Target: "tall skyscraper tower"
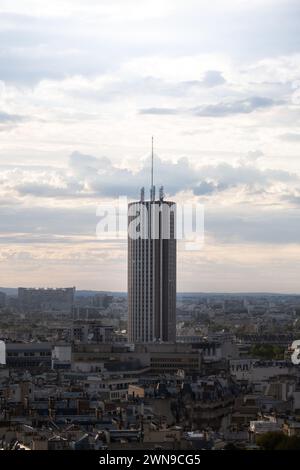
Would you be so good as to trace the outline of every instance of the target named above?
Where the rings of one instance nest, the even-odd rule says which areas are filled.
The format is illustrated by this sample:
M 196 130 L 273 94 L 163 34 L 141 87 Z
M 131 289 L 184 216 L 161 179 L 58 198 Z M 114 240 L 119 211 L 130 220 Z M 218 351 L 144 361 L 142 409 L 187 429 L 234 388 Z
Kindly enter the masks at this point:
M 175 228 L 176 206 L 174 202 L 164 200 L 163 188 L 160 188 L 159 197 L 155 198 L 155 187 L 153 183 L 153 138 L 152 140 L 151 190 L 149 200 L 145 200 L 145 193 L 142 187 L 140 200 L 128 204 L 128 331 L 129 341 L 133 343 L 164 342 L 176 342 L 176 232 Z

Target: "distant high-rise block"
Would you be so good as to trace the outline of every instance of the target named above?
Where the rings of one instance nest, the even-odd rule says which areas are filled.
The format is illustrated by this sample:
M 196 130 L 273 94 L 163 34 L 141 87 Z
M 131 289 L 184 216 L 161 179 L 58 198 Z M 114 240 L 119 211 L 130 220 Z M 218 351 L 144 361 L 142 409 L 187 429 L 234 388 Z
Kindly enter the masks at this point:
M 49 288 L 20 288 L 18 290 L 18 301 L 20 310 L 24 312 L 59 312 L 71 314 L 74 302 L 75 288 L 59 288 L 55 289 Z

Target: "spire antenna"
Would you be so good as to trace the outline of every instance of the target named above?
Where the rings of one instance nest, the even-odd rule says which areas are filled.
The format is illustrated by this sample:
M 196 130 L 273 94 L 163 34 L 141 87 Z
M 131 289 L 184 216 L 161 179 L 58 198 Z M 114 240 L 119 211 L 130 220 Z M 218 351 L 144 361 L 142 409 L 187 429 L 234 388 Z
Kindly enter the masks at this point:
M 154 157 L 154 139 L 152 135 L 151 144 L 151 190 L 153 194 L 153 173 Z

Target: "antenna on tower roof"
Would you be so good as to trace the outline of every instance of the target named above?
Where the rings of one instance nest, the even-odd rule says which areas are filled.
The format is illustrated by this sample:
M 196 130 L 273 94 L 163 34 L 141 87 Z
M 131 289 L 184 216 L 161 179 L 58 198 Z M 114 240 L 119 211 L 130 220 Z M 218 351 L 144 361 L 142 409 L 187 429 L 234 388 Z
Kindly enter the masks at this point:
M 160 201 L 163 201 L 165 196 L 164 192 L 164 188 L 165 187 L 161 186 L 159 192 L 159 197 Z
M 141 188 L 140 197 L 140 201 L 143 202 L 144 202 L 145 196 L 145 191 L 144 187 Z
M 151 189 L 153 186 L 153 168 L 154 152 L 154 139 L 152 135 L 152 140 L 151 144 L 152 142 L 151 149 Z
M 154 158 L 154 139 L 152 135 L 151 144 L 151 180 L 150 197 L 151 201 L 154 201 L 155 199 L 155 190 L 153 178 Z

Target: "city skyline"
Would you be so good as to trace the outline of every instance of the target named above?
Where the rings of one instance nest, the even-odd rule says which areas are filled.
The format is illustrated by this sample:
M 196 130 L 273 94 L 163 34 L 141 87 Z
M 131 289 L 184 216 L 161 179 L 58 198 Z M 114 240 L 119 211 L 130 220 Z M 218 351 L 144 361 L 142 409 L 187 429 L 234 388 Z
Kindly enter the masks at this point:
M 139 187 L 149 185 L 150 152 L 149 147 L 150 136 L 155 134 L 155 183 L 166 185 L 167 197 L 179 204 L 185 201 L 205 206 L 205 246 L 196 253 L 189 253 L 178 243 L 178 292 L 268 292 L 299 293 L 300 242 L 299 193 L 300 49 L 299 35 L 300 5 L 294 0 L 254 0 L 250 5 L 241 0 L 202 2 L 196 0 L 155 2 L 124 0 L 112 2 L 55 0 L 42 8 L 37 0 L 1 1 L 0 12 L 0 31 L 3 45 L 0 55 L 0 203 L 1 207 L 0 238 L 0 285 L 4 287 L 64 286 L 73 285 L 80 289 L 127 291 L 127 241 L 96 240 L 97 206 L 120 196 L 135 197 Z

